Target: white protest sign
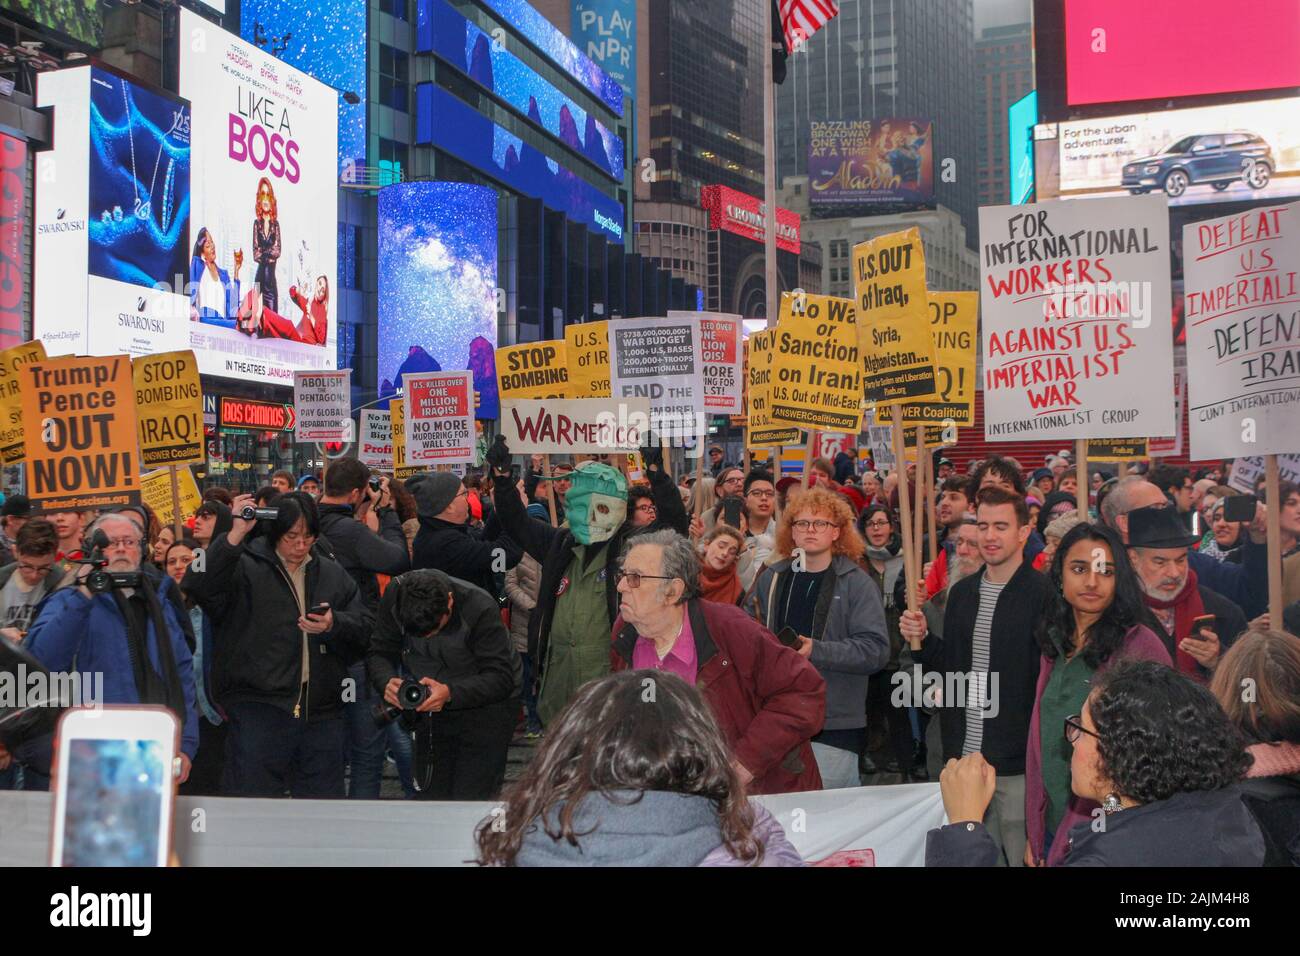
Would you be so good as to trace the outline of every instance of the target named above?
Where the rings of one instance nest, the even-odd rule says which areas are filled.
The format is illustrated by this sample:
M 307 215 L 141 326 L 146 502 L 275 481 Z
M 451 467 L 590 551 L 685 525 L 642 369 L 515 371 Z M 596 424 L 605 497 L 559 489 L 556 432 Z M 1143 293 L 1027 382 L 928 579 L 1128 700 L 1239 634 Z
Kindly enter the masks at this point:
M 1300 301 L 1300 204 L 1259 208 L 1216 219 L 1187 223 L 1183 229 L 1185 276 L 1184 298 L 1187 342 L 1189 430 L 1192 458 L 1201 459 L 1294 452 L 1300 450 L 1300 430 L 1295 425 L 1300 406 Z
M 1167 198 L 1158 195 L 981 208 L 979 212 L 985 435 L 989 441 L 1102 439 L 1175 434 L 1171 402 L 1173 375 Z
M 297 414 L 295 436 L 296 441 L 335 442 L 348 442 L 353 440 L 353 423 L 351 417 L 351 368 L 337 371 L 295 371 L 294 376 L 295 409 Z
M 669 310 L 667 318 L 699 318 L 701 356 L 703 364 L 704 410 L 707 415 L 740 415 L 743 411 L 743 327 L 740 315 L 722 313 L 677 311 Z
M 647 398 L 619 399 L 550 399 L 503 401 L 500 428 L 513 454 L 604 454 L 633 452 L 643 446 L 650 419 L 650 404 Z
M 638 318 L 609 320 L 612 395 L 616 398 L 647 398 L 650 404 L 652 428 L 659 439 L 697 439 L 704 432 L 704 392 L 698 318 L 692 313 L 688 317 L 668 318 Z
M 1174 379 L 1175 434 L 1171 437 L 1152 437 L 1148 443 L 1148 456 L 1154 458 L 1158 457 L 1181 456 L 1183 452 L 1183 441 L 1182 424 L 1184 417 L 1187 377 L 1185 369 L 1176 369 Z
M 452 464 L 473 464 L 475 456 L 474 400 L 472 374 L 467 371 L 455 372 L 408 373 L 403 377 L 405 410 L 405 463 L 410 466 Z
M 1228 486 L 1247 494 L 1253 494 L 1256 484 L 1265 476 L 1265 459 L 1261 456 L 1243 456 L 1234 460 L 1227 482 Z M 1278 455 L 1279 480 L 1300 483 L 1300 455 Z
M 387 471 L 394 470 L 394 454 L 391 429 L 390 413 L 386 410 L 372 409 L 362 409 L 360 413 L 360 424 L 357 445 L 357 457 L 364 464 L 372 468 Z

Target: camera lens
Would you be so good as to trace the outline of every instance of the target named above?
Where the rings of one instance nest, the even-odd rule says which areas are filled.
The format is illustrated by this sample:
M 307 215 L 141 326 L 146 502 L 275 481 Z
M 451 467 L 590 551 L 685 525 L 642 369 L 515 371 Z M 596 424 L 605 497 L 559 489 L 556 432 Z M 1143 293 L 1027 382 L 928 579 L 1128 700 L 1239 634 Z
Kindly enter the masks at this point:
M 430 692 L 429 688 L 415 680 L 405 680 L 399 689 L 398 696 L 404 709 L 415 709 L 429 696 Z

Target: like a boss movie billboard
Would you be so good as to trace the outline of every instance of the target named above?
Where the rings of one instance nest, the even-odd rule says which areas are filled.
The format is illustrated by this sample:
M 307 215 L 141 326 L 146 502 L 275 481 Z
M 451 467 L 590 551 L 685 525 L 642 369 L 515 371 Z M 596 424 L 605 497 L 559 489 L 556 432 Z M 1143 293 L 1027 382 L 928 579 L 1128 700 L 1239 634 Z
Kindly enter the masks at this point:
M 280 384 L 291 384 L 296 370 L 335 369 L 337 352 L 337 94 L 332 89 L 196 15 L 182 9 L 179 33 L 180 91 L 193 103 L 191 180 L 193 197 L 187 272 L 191 344 L 203 373 Z

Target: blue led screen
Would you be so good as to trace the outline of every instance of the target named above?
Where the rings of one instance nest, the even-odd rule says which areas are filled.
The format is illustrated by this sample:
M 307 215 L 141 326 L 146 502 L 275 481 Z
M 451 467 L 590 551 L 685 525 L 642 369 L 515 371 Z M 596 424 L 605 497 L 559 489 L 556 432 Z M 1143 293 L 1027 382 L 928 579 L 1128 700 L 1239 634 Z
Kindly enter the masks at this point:
M 524 195 L 540 199 L 550 208 L 565 213 L 570 220 L 578 222 L 616 242 L 623 242 L 623 204 L 610 198 L 545 154 L 491 121 L 440 87 L 426 83 L 416 87 L 417 114 L 416 141 L 418 145 L 432 145 L 456 157 Z
M 499 405 L 494 359 L 497 331 L 496 291 L 497 257 L 497 193 L 493 188 L 461 183 L 419 181 L 388 186 L 380 191 L 378 205 L 378 375 L 380 396 L 393 395 L 407 373 L 471 370 L 479 400 L 476 416 L 487 420 L 499 417 Z
M 240 16 L 242 38 L 266 50 L 281 60 L 339 91 L 339 160 L 341 169 L 352 159 L 362 166 L 366 163 L 367 37 L 367 13 L 365 0 L 242 0 Z M 346 103 L 342 94 L 349 91 L 356 93 L 360 102 L 354 105 Z
M 636 90 L 636 50 L 637 30 L 636 0 L 572 0 L 571 13 L 572 33 L 580 48 L 629 92 Z
M 1009 135 L 1008 140 L 1008 153 L 1010 164 L 1010 204 L 1028 203 L 1034 190 L 1035 180 L 1033 142 L 1033 129 L 1038 120 L 1037 91 L 1032 91 L 1008 108 Z
M 487 90 L 494 93 L 532 121 L 584 156 L 617 182 L 623 182 L 624 142 L 575 102 L 554 87 L 476 25 L 468 21 L 443 0 L 430 0 L 433 44 L 432 51 Z

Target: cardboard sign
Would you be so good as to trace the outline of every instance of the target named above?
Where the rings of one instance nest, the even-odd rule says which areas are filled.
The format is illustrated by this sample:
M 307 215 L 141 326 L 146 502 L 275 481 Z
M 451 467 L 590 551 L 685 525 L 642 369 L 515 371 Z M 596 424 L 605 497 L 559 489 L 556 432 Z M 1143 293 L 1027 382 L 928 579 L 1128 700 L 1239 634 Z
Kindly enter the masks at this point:
M 902 420 L 904 424 L 926 423 L 927 427 L 927 444 L 931 444 L 931 434 L 937 444 L 946 425 L 971 427 L 974 423 L 974 400 L 976 385 L 976 341 L 978 333 L 978 292 L 929 292 L 928 297 L 929 316 L 937 367 L 937 387 L 934 399 L 902 404 Z M 877 421 L 883 423 L 892 422 L 890 405 L 879 405 Z
M 131 362 L 126 354 L 100 358 L 69 356 L 26 365 L 21 372 L 21 382 L 29 497 L 39 514 L 62 510 L 97 509 L 140 503 L 135 403 L 132 399 Z
M 565 338 L 568 354 L 568 364 L 572 398 L 598 398 L 611 396 L 608 321 L 598 321 L 566 326 Z
M 865 360 L 864 393 L 868 402 L 886 403 L 920 399 L 936 393 L 935 355 L 928 322 L 925 260 L 919 230 L 915 227 L 857 244 L 853 250 L 857 331 L 861 350 Z
M 357 456 L 360 461 L 373 469 L 392 472 L 394 464 L 394 452 L 390 412 L 378 409 L 364 408 L 360 412 L 357 446 Z
M 1187 377 L 1185 369 L 1176 369 L 1174 379 L 1175 434 L 1171 437 L 1152 437 L 1148 443 L 1148 455 L 1153 458 L 1157 457 L 1178 456 L 1183 455 L 1183 425 L 1186 401 L 1186 387 Z
M 475 456 L 475 437 L 472 375 L 468 372 L 430 372 L 405 375 L 404 380 L 406 458 L 407 464 L 428 467 L 441 464 L 473 464 Z
M 43 343 L 38 340 L 0 351 L 0 463 L 7 465 L 21 462 L 25 455 L 24 433 L 21 391 L 21 378 L 23 367 L 34 363 L 46 361 L 47 356 Z
M 1190 445 L 1193 459 L 1289 453 L 1300 450 L 1300 432 L 1296 425 L 1300 404 L 1300 236 L 1300 204 L 1253 209 L 1222 218 L 1188 223 L 1183 228 Z M 1163 430 L 1151 434 L 1174 434 Z
M 744 360 L 742 340 L 742 321 L 740 316 L 721 313 L 669 311 L 668 318 L 699 318 L 701 357 L 703 362 L 704 408 L 707 415 L 736 415 L 741 413 L 743 406 L 743 388 Z
M 203 403 L 197 360 L 192 351 L 187 350 L 137 357 L 131 361 L 139 435 L 139 445 L 143 466 L 205 464 L 207 459 L 202 423 Z
M 568 365 L 566 340 L 557 340 L 514 345 L 496 349 L 495 357 L 500 400 L 549 399 L 570 397 L 572 390 Z
M 295 407 L 297 415 L 295 437 L 298 442 L 352 442 L 354 437 L 351 415 L 351 368 L 336 371 L 318 372 L 296 371 L 294 375 Z
M 749 357 L 747 377 L 747 387 L 748 417 L 745 442 L 747 448 L 756 448 L 799 443 L 800 431 L 797 427 L 774 424 L 771 419 L 770 408 L 772 369 L 774 360 L 773 349 L 776 333 L 775 328 L 753 333 L 748 337 Z
M 1233 488 L 1247 494 L 1254 494 L 1255 484 L 1265 476 L 1265 461 L 1263 456 L 1242 456 L 1234 460 L 1226 483 Z M 1278 455 L 1279 482 L 1289 481 L 1295 483 L 1300 483 L 1300 455 Z
M 1166 317 L 1171 314 L 1167 199 L 1162 195 L 1052 202 L 979 209 L 985 436 L 990 441 L 1125 439 L 1133 435 L 1173 435 L 1173 343 Z
M 780 317 L 773 345 L 770 415 L 773 421 L 811 429 L 859 432 L 862 419 L 862 366 L 853 304 L 851 300 L 819 295 L 782 293 Z
M 1125 462 L 1146 459 L 1148 455 L 1148 439 L 1144 438 L 1123 440 L 1087 441 L 1087 457 L 1090 462 Z
M 141 475 L 141 490 L 143 502 L 154 511 L 161 525 L 172 526 L 175 522 L 171 489 L 171 469 L 160 469 Z M 177 467 L 177 474 L 182 520 L 194 514 L 202 503 L 201 495 L 192 471 L 187 467 Z
M 617 398 L 646 398 L 650 401 L 653 431 L 659 439 L 696 440 L 705 430 L 703 381 L 698 319 L 693 316 L 686 318 L 641 318 L 610 320 L 609 327 L 612 395 Z
M 406 447 L 404 416 L 404 399 L 393 398 L 389 403 L 389 412 L 394 466 L 393 470 L 395 478 L 405 480 L 426 469 L 412 466 L 407 463 L 405 451 Z
M 644 445 L 651 414 L 649 400 L 645 398 L 630 399 L 572 399 L 507 401 L 502 404 L 501 430 L 513 454 L 605 454 L 634 452 Z

